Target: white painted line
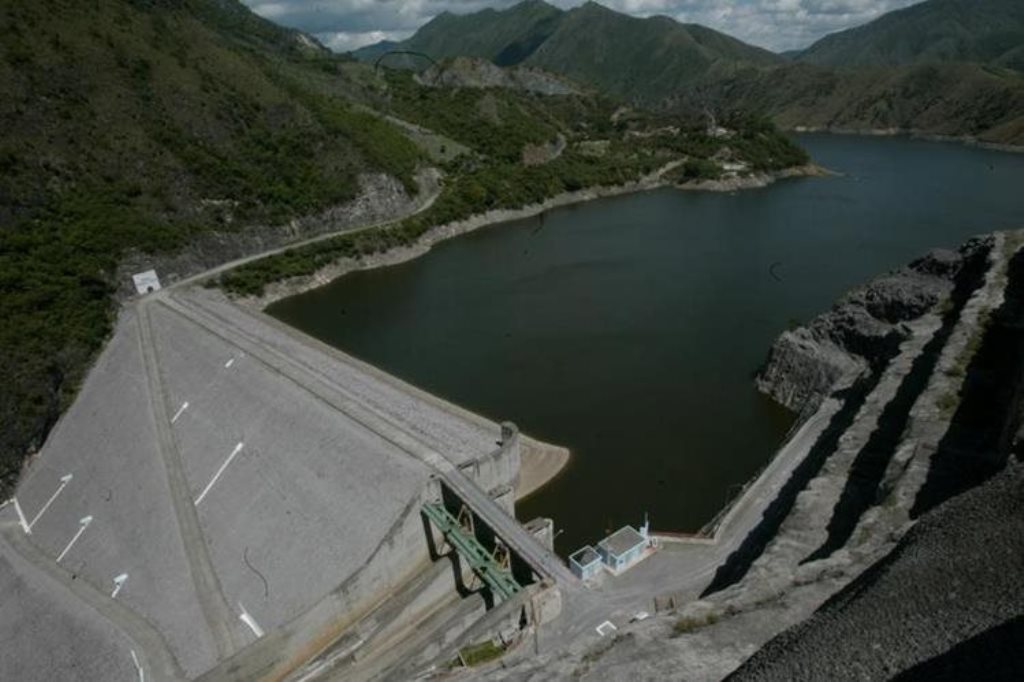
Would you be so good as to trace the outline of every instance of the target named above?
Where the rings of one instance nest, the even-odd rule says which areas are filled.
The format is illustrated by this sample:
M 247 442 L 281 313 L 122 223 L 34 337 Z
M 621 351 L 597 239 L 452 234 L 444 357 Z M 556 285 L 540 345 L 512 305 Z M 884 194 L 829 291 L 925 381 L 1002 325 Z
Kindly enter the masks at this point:
M 68 544 L 56 559 L 58 564 L 67 554 L 93 520 L 93 516 L 86 516 L 79 520 L 80 525 L 79 529 Z
M 19 522 L 23 529 L 26 534 L 31 534 L 31 529 L 25 517 L 20 505 L 17 500 L 17 498 L 11 498 L 19 517 Z
M 170 423 L 172 424 L 176 422 L 176 421 L 189 406 L 189 402 L 185 401 L 171 419 Z
M 226 362 L 224 366 L 225 368 L 229 368 L 233 365 L 235 361 L 235 360 L 234 356 Z
M 241 611 L 240 620 L 250 628 L 257 638 L 260 638 L 264 636 L 264 631 L 247 611 L 243 605 L 239 602 L 239 607 Z
M 242 449 L 244 445 L 244 442 L 239 442 L 232 452 L 218 470 L 214 476 L 196 499 L 194 503 L 197 507 L 199 505 L 233 459 Z
M 68 484 L 73 479 L 73 475 L 70 473 L 60 478 L 61 484 L 29 524 L 26 532 L 30 532 L 32 528 L 43 514 L 49 507 Z
M 610 621 L 607 620 L 602 623 L 596 627 L 596 630 L 601 637 L 605 636 L 609 632 L 617 631 L 617 627 Z
M 145 682 L 145 673 L 143 667 L 142 667 L 134 650 L 132 648 L 130 651 L 133 662 L 138 672 L 139 678 L 139 682 Z
M 11 504 L 13 498 L 5 501 L 1 504 L 0 505 L 0 510 L 4 509 L 4 508 L 10 504 Z
M 116 598 L 119 593 L 126 582 L 128 578 L 128 573 L 122 573 L 113 579 L 114 584 L 114 588 L 111 594 L 112 599 Z

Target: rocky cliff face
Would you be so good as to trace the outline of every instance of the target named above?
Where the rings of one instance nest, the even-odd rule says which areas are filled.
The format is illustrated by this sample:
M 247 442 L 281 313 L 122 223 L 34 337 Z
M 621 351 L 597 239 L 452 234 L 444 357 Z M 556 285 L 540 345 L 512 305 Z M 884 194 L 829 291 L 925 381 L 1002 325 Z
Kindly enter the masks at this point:
M 582 89 L 568 79 L 538 68 L 521 66 L 505 68 L 497 66 L 488 60 L 468 57 L 457 57 L 441 65 L 432 66 L 415 77 L 421 84 L 432 87 L 497 88 L 516 89 L 543 95 L 582 95 Z
M 709 586 L 698 596 L 683 595 L 662 613 L 640 623 L 621 623 L 613 639 L 580 643 L 569 653 L 491 673 L 494 679 L 670 679 L 719 680 L 731 675 L 743 680 L 978 679 L 1022 679 L 1024 636 L 1022 501 L 1024 462 L 1024 233 L 999 233 L 970 241 L 955 252 L 934 252 L 845 296 L 831 311 L 779 339 L 760 378 L 763 388 L 797 408 L 821 404 L 807 426 L 804 458 L 778 490 L 759 522 L 718 566 Z
M 899 673 L 902 680 L 968 679 L 1020 679 L 1024 663 L 1019 657 L 1024 648 L 1024 512 L 1024 467 L 1018 464 L 1008 467 L 1002 474 L 927 515 L 903 539 L 895 550 L 831 599 L 808 620 L 778 636 L 754 656 L 733 677 L 738 680 L 791 680 L 888 679 Z M 999 640 L 982 647 L 984 654 L 961 661 L 960 675 L 952 675 L 958 647 L 988 639 Z
M 957 251 L 937 250 L 846 295 L 829 311 L 815 318 L 807 325 L 783 333 L 773 345 L 766 363 L 756 379 L 759 389 L 795 412 L 813 411 L 831 391 L 885 360 L 896 346 L 907 337 L 904 323 L 917 319 L 952 291 L 954 281 L 965 260 L 985 246 L 985 239 L 975 239 L 965 244 Z
M 317 237 L 401 218 L 431 201 L 439 189 L 437 171 L 428 168 L 417 175 L 418 196 L 409 196 L 399 181 L 386 174 L 365 174 L 360 177 L 361 193 L 353 201 L 328 209 L 320 214 L 278 225 L 248 226 L 244 229 L 207 232 L 197 236 L 181 251 L 155 256 L 139 252 L 130 253 L 122 260 L 118 275 L 118 298 L 125 299 L 136 294 L 130 277 L 133 273 L 154 269 L 164 285 L 245 257 Z

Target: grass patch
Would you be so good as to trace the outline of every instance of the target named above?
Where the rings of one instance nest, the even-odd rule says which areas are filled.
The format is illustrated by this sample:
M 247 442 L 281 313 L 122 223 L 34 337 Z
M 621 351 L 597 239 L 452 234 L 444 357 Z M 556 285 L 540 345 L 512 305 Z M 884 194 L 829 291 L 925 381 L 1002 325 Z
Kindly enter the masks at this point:
M 710 612 L 700 616 L 684 616 L 677 620 L 673 625 L 673 636 L 679 636 L 691 633 L 699 629 L 715 624 L 720 620 L 720 616 L 714 612 Z
M 970 363 L 982 345 L 986 333 L 991 323 L 992 310 L 986 309 L 979 313 L 976 326 L 964 347 L 958 355 L 953 365 L 945 372 L 947 376 L 962 381 L 966 376 Z
M 959 390 L 947 392 L 940 396 L 935 405 L 938 407 L 943 418 L 950 418 L 959 405 L 960 401 Z
M 459 652 L 459 659 L 461 663 L 468 667 L 472 667 L 493 661 L 501 657 L 505 652 L 505 648 L 495 644 L 491 639 L 481 643 L 464 647 Z

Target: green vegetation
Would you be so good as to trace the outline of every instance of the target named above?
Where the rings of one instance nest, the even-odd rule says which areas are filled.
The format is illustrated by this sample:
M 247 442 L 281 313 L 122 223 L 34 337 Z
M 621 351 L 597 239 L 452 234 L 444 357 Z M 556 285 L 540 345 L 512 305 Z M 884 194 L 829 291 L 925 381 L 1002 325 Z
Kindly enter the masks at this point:
M 997 71 L 978 64 L 911 64 L 904 66 L 838 70 L 798 63 L 767 70 L 740 70 L 715 82 L 711 97 L 725 107 L 771 117 L 776 124 L 786 128 L 801 126 L 851 130 L 894 129 L 948 136 L 971 136 L 987 142 L 1024 145 L 1024 76 L 1014 71 Z
M 408 40 L 388 47 L 418 50 L 437 58 L 465 55 L 485 58 L 499 64 L 520 64 L 540 67 L 631 101 L 701 115 L 741 111 L 766 116 L 782 127 L 816 127 L 834 129 L 898 129 L 945 136 L 974 136 L 985 142 L 1024 145 L 1024 4 L 1017 0 L 933 0 L 885 15 L 868 25 L 826 37 L 791 61 L 698 25 L 680 24 L 663 17 L 636 19 L 591 3 L 564 12 L 539 1 L 525 2 L 502 11 L 487 10 L 467 15 L 440 14 Z M 355 55 L 372 60 L 381 53 L 378 47 L 357 51 Z
M 681 178 L 685 180 L 715 180 L 721 178 L 721 169 L 719 165 L 712 160 L 700 158 L 701 159 L 688 159 L 683 165 L 681 169 Z
M 179 248 L 201 230 L 242 229 L 251 223 L 283 220 L 348 200 L 358 192 L 357 174 L 365 170 L 386 171 L 410 184 L 420 153 L 397 129 L 329 94 L 324 82 L 337 82 L 344 61 L 249 13 L 237 3 L 208 0 L 167 3 L 120 2 L 115 0 L 75 3 L 52 0 L 11 0 L 0 7 L 0 123 L 7 132 L 0 144 L 0 364 L 5 380 L 0 395 L 0 494 L 15 479 L 25 452 L 36 448 L 74 394 L 92 357 L 108 335 L 113 318 L 114 275 L 121 256 L 130 250 L 156 254 Z
M 633 180 L 657 168 L 656 157 L 648 156 L 632 160 L 601 158 L 567 153 L 558 159 L 542 166 L 525 167 L 517 164 L 491 164 L 476 170 L 457 172 L 450 177 L 442 194 L 429 209 L 396 225 L 334 237 L 245 264 L 222 275 L 218 283 L 231 294 L 261 296 L 267 284 L 292 277 L 311 275 L 321 268 L 341 258 L 357 258 L 384 252 L 393 248 L 410 245 L 432 227 L 464 219 L 487 210 L 516 208 L 540 202 L 559 193 L 600 185 L 616 185 Z
M 992 321 L 992 312 L 989 308 L 980 313 L 970 336 L 951 367 L 946 370 L 946 375 L 962 382 L 966 376 L 971 362 L 981 346 Z
M 558 194 L 596 186 L 614 186 L 634 181 L 683 156 L 690 157 L 679 180 L 717 176 L 718 166 L 707 158 L 727 148 L 756 170 L 772 170 L 807 162 L 806 153 L 764 120 L 737 118 L 729 124 L 739 126 L 731 139 L 710 137 L 702 128 L 679 128 L 680 121 L 635 112 L 628 123 L 614 124 L 612 114 L 619 106 L 601 97 L 562 97 L 538 98 L 521 92 L 493 90 L 439 90 L 416 85 L 407 72 L 388 75 L 389 89 L 384 100 L 394 112 L 417 124 L 435 127 L 473 150 L 476 155 L 460 157 L 444 167 L 447 175 L 443 192 L 428 210 L 389 227 L 338 236 L 248 263 L 220 276 L 218 283 L 232 295 L 261 296 L 269 283 L 310 274 L 342 258 L 362 258 L 414 243 L 429 229 L 497 209 L 514 209 L 538 203 Z M 518 162 L 522 146 L 550 139 L 560 132 L 568 138 L 568 149 L 558 158 L 543 165 L 525 166 Z M 577 150 L 574 144 L 593 140 L 595 136 L 608 140 L 608 151 L 600 157 Z M 685 168 L 694 165 L 708 176 L 686 176 Z M 651 129 L 661 132 L 637 135 Z
M 673 636 L 680 636 L 714 624 L 719 620 L 720 616 L 712 611 L 700 616 L 688 616 L 682 617 L 675 622 L 673 626 Z
M 950 390 L 939 397 L 936 403 L 944 417 L 950 417 L 959 405 L 964 381 L 967 376 L 972 360 L 981 348 L 987 333 L 992 323 L 992 309 L 985 309 L 979 313 L 976 323 L 967 341 L 956 358 L 952 366 L 945 370 L 945 375 L 957 383 Z
M 459 658 L 465 666 L 471 667 L 483 664 L 500 658 L 505 652 L 504 648 L 496 644 L 493 641 L 489 640 L 481 643 L 464 647 L 459 652 Z
M 932 0 L 889 13 L 868 24 L 826 36 L 796 56 L 798 60 L 831 67 L 891 66 L 914 63 L 959 61 L 985 63 L 1024 71 L 1024 4 L 1017 0 Z
M 953 415 L 960 402 L 960 397 L 959 390 L 947 392 L 940 396 L 936 402 L 936 405 L 940 410 L 941 415 L 947 419 Z
M 408 73 L 380 73 L 347 57 L 332 55 L 309 38 L 259 19 L 236 0 L 122 1 L 9 0 L 0 10 L 0 122 L 9 133 L 0 142 L 0 362 L 6 380 L 0 390 L 0 495 L 14 482 L 25 455 L 36 449 L 71 399 L 113 324 L 119 264 L 128 256 L 150 255 L 156 263 L 209 231 L 240 231 L 312 214 L 356 197 L 361 172 L 384 172 L 413 190 L 415 171 L 430 158 L 444 163 L 445 189 L 429 210 L 389 228 L 350 234 L 256 262 L 223 276 L 224 287 L 237 294 L 258 294 L 269 281 L 310 273 L 340 257 L 361 257 L 415 241 L 432 227 L 491 209 L 521 207 L 566 191 L 633 180 L 684 154 L 701 159 L 722 149 L 699 128 L 637 112 L 616 118 L 621 104 L 599 95 L 548 97 L 510 90 L 438 89 L 418 85 Z M 780 149 L 794 150 L 769 126 L 752 125 L 736 133 L 733 152 L 759 167 L 781 162 Z M 563 154 L 543 165 L 523 166 L 522 147 L 549 143 L 560 136 L 568 142 Z M 387 115 L 436 131 L 415 134 L 419 147 Z M 600 142 L 603 155 L 584 154 L 580 143 Z
M 488 91 L 466 88 L 455 89 L 424 87 L 416 84 L 408 71 L 387 71 L 387 78 L 389 99 L 387 109 L 399 117 L 455 139 L 491 160 L 516 163 L 520 161 L 523 145 L 544 143 L 554 138 L 559 128 L 559 121 L 549 121 L 551 102 L 513 91 Z
M 653 103 L 664 99 L 709 74 L 743 65 L 766 66 L 785 62 L 781 57 L 702 26 L 677 23 L 660 16 L 642 20 L 589 2 L 566 12 L 538 0 L 527 0 L 502 11 L 487 10 L 465 15 L 442 13 L 405 41 L 387 47 L 423 52 L 436 59 L 460 56 L 481 57 L 503 66 L 526 65 L 561 74 L 616 96 Z M 372 46 L 354 53 L 361 58 L 375 61 L 381 49 Z

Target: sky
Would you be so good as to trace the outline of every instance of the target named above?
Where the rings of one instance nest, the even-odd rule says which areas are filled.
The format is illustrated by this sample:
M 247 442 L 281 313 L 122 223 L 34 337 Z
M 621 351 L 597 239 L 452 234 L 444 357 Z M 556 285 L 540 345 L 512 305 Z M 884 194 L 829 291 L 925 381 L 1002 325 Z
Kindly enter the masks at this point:
M 598 0 L 604 6 L 639 17 L 665 15 L 682 22 L 698 23 L 726 33 L 752 44 L 778 51 L 803 48 L 829 33 L 862 24 L 886 12 L 915 3 L 920 0 Z M 277 23 L 313 34 L 327 46 L 337 51 L 351 50 L 386 39 L 401 40 L 410 36 L 419 27 L 441 12 L 468 13 L 488 7 L 499 9 L 515 4 L 517 0 L 242 0 L 255 12 Z M 551 4 L 567 9 L 582 4 L 582 0 L 547 0 Z

